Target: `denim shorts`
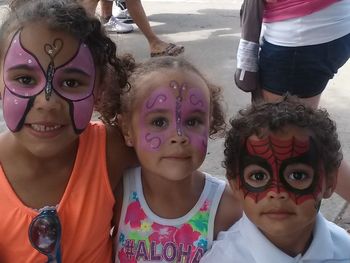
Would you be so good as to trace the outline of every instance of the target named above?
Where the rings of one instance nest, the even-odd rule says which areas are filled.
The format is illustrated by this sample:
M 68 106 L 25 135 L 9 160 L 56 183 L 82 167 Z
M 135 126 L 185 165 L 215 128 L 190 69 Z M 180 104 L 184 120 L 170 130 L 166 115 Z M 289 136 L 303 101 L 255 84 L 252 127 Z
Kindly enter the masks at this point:
M 296 95 L 302 98 L 309 98 L 321 94 L 328 82 L 337 72 L 340 67 L 343 66 L 350 56 L 350 34 L 327 43 L 315 45 L 296 47 L 284 47 L 272 44 L 264 40 L 260 52 L 259 65 L 263 89 L 279 95 L 284 95 L 287 91 L 291 94 Z

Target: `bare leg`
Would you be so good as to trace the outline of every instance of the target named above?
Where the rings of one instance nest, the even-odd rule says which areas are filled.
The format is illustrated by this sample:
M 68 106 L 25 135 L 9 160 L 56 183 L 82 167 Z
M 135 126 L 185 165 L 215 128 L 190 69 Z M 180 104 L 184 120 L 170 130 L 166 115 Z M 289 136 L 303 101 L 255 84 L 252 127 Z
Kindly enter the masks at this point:
M 88 13 L 89 14 L 92 16 L 96 15 L 95 14 L 95 13 L 99 0 L 78 0 L 78 3 L 83 6 Z
M 150 25 L 141 2 L 140 0 L 127 0 L 126 2 L 129 13 L 133 20 L 139 28 L 146 38 L 149 44 L 151 54 L 152 53 L 160 53 L 164 52 L 169 45 L 169 43 L 163 41 L 155 34 Z M 183 52 L 183 46 L 176 46 L 169 50 L 168 55 L 172 55 L 175 56 Z
M 337 193 L 342 197 L 349 202 L 350 202 L 350 167 L 348 163 L 344 160 L 343 160 L 338 171 L 338 180 L 336 189 L 336 193 Z M 314 97 L 302 99 L 302 97 L 300 100 L 309 106 L 316 109 L 318 107 L 320 100 L 321 95 L 319 95 Z M 266 101 L 272 102 L 277 100 L 281 98 L 281 96 L 272 93 L 265 90 L 263 90 L 262 93 L 263 99 Z
M 101 3 L 101 17 L 106 20 L 108 20 L 104 22 L 107 22 L 110 17 L 112 16 L 113 2 L 114 1 L 100 0 L 101 1 L 100 5 Z
M 307 98 L 300 98 L 301 101 L 307 105 L 315 109 L 318 108 L 321 96 L 322 95 L 318 95 L 313 97 Z M 278 100 L 282 97 L 280 96 L 270 92 L 263 89 L 262 92 L 263 99 L 266 101 L 271 102 Z

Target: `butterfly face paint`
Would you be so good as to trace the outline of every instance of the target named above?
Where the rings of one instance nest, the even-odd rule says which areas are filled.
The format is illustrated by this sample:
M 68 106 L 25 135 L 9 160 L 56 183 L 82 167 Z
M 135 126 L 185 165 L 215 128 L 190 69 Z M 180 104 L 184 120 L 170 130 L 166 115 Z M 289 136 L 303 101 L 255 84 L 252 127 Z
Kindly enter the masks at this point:
M 46 100 L 50 100 L 53 91 L 68 103 L 70 115 L 75 133 L 81 133 L 85 128 L 89 122 L 93 111 L 93 94 L 95 79 L 95 68 L 93 59 L 90 51 L 86 44 L 81 43 L 73 56 L 63 63 L 56 65 L 57 56 L 61 54 L 64 46 L 63 40 L 57 38 L 53 39 L 51 43 L 45 43 L 42 48 L 45 56 L 49 59 L 48 65 L 44 66 L 39 58 L 32 52 L 24 47 L 21 40 L 21 30 L 14 35 L 4 60 L 4 72 L 3 76 L 5 86 L 3 104 L 4 118 L 9 129 L 14 132 L 19 131 L 23 126 L 26 116 L 31 109 L 36 97 L 44 91 Z M 84 76 L 80 82 L 75 79 L 75 75 Z M 70 81 L 72 85 L 67 85 Z
M 145 101 L 142 107 L 141 126 L 141 146 L 148 151 L 158 151 L 162 144 L 173 136 L 187 137 L 189 143 L 205 155 L 207 148 L 208 133 L 209 127 L 209 103 L 204 93 L 200 88 L 187 86 L 184 82 L 181 86 L 176 81 L 172 81 L 168 87 L 163 87 L 155 89 Z
M 307 200 L 312 199 L 316 200 L 321 190 L 324 173 L 319 160 L 315 143 L 311 137 L 306 141 L 300 141 L 294 137 L 288 140 L 280 140 L 272 136 L 259 140 L 252 140 L 248 139 L 242 147 L 239 176 L 239 184 L 246 197 L 252 198 L 256 203 L 263 199 L 271 191 L 275 191 L 276 193 L 287 192 L 289 196 L 296 204 L 300 204 Z M 249 166 L 254 168 L 249 170 Z

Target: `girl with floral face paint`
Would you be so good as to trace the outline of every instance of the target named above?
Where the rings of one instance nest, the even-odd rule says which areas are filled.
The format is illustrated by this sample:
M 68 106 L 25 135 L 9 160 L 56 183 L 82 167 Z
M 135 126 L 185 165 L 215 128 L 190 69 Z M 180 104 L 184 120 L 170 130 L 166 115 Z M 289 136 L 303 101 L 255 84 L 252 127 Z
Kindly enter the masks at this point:
M 104 94 L 109 90 L 119 94 L 126 83 L 126 76 L 120 60 L 116 58 L 116 46 L 103 32 L 100 22 L 94 18 L 88 17 L 84 10 L 75 1 L 63 0 L 35 0 L 33 1 L 18 1 L 13 7 L 0 30 L 1 62 L 1 93 L 4 118 L 9 130 L 0 135 L 0 215 L 0 262 L 112 262 L 112 244 L 110 236 L 115 198 L 113 193 L 124 169 L 130 164 L 134 157 L 131 151 L 124 144 L 123 139 L 117 129 L 110 127 L 106 128 L 102 123 L 89 123 L 94 108 L 102 110 L 103 106 Z M 118 101 L 114 99 L 114 107 L 118 110 Z
M 135 149 L 141 165 L 125 173 L 123 186 L 124 194 L 118 207 L 119 221 L 115 235 L 116 255 L 116 262 L 198 262 L 206 250 L 210 248 L 213 240 L 219 231 L 224 230 L 241 216 L 241 211 L 226 186 L 225 182 L 197 170 L 203 162 L 206 154 L 208 137 L 222 131 L 224 120 L 219 102 L 220 90 L 207 82 L 202 75 L 190 64 L 181 58 L 165 57 L 150 60 L 137 66 L 133 69 L 129 79 L 130 90 L 122 96 L 122 114 L 118 116 L 118 122 L 122 129 L 127 145 Z
M 225 144 L 225 165 L 230 184 L 243 206 L 244 213 L 242 218 L 226 232 L 221 233 L 217 241 L 210 252 L 203 258 L 203 262 L 211 262 L 215 259 L 221 262 L 245 262 L 250 263 L 267 262 L 271 263 L 290 262 L 350 262 L 350 237 L 345 230 L 326 220 L 319 212 L 322 198 L 329 198 L 335 188 L 337 171 L 342 158 L 340 146 L 335 125 L 329 118 L 326 111 L 309 109 L 290 98 L 285 96 L 284 101 L 276 103 L 269 103 L 254 105 L 247 109 L 240 111 L 240 115 L 231 121 L 232 128 L 228 133 Z

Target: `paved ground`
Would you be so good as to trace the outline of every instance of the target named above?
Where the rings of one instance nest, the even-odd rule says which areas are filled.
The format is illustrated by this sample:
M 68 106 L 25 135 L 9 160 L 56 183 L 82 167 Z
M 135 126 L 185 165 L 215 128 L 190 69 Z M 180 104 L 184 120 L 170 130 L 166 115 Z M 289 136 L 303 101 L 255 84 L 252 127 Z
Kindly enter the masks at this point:
M 238 43 L 240 33 L 239 22 L 239 10 L 242 0 L 143 0 L 144 7 L 154 30 L 163 39 L 184 45 L 186 49 L 184 56 L 198 66 L 202 71 L 206 73 L 209 79 L 223 87 L 228 117 L 234 115 L 237 110 L 249 104 L 249 96 L 236 88 L 233 81 L 233 74 L 236 63 L 235 53 Z M 349 111 L 350 91 L 350 61 L 341 70 L 334 80 L 330 82 L 322 98 L 321 106 L 327 108 L 333 118 L 337 121 L 339 134 L 343 145 L 345 159 L 350 160 L 350 122 L 345 111 Z M 111 35 L 118 45 L 119 53 L 128 52 L 134 54 L 137 60 L 147 59 L 149 55 L 148 45 L 146 40 L 136 27 L 134 33 L 122 35 Z M 323 202 L 321 209 L 326 217 L 344 227 L 350 228 L 350 208 L 343 199 L 334 194 L 332 198 Z M 207 158 L 201 169 L 223 178 L 224 170 L 221 166 L 223 140 L 210 141 Z M 0 129 L 1 127 L 1 115 L 0 117 Z
M 223 87 L 228 117 L 233 116 L 238 109 L 248 105 L 250 97 L 235 87 L 233 80 L 233 73 L 235 69 L 236 61 L 235 53 L 238 43 L 240 33 L 239 22 L 239 9 L 242 2 L 241 0 L 143 0 L 143 4 L 154 31 L 163 38 L 169 41 L 183 44 L 186 49 L 184 56 L 196 64 L 200 69 L 206 73 L 209 79 Z M 348 90 L 350 83 L 350 60 L 329 84 L 322 98 L 321 106 L 327 108 L 333 118 L 337 121 L 338 129 L 344 149 L 345 159 L 350 159 L 350 122 L 344 112 L 349 108 L 350 94 Z M 135 55 L 136 59 L 143 60 L 148 58 L 149 54 L 147 41 L 136 27 L 135 33 L 120 35 L 116 34 L 112 35 L 118 45 L 120 53 L 129 52 Z M 346 228 L 350 229 L 350 206 L 335 193 L 332 198 L 324 201 L 321 208 L 324 215 L 331 220 Z M 225 170 L 221 167 L 223 140 L 210 141 L 207 158 L 201 169 L 211 173 L 223 177 Z

